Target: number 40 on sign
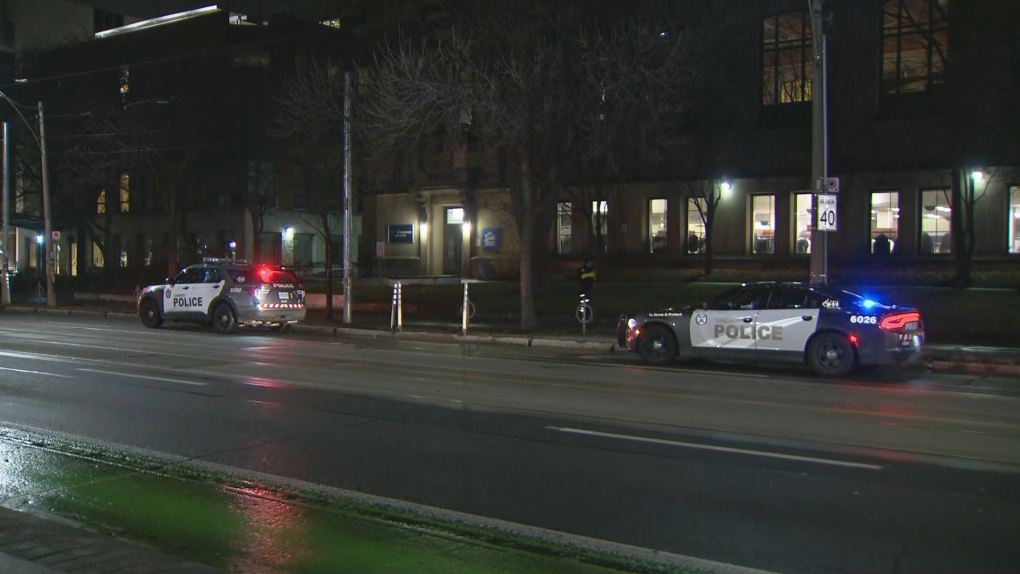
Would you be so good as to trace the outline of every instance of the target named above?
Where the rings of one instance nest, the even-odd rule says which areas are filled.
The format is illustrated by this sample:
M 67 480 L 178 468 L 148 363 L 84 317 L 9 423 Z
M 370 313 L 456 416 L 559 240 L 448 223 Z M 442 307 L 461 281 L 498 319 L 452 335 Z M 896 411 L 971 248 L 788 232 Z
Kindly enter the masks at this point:
M 817 196 L 818 214 L 818 229 L 821 231 L 837 231 L 837 226 L 838 215 L 837 208 L 837 195 L 833 194 L 822 194 Z

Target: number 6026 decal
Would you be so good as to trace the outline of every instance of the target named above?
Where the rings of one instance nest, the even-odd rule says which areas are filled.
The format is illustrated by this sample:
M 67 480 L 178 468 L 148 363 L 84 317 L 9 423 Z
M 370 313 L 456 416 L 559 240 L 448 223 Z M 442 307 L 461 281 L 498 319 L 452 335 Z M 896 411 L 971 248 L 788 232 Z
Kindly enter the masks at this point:
M 870 316 L 852 315 L 850 318 L 850 322 L 854 324 L 872 325 L 876 325 L 878 322 L 878 318 L 874 316 Z

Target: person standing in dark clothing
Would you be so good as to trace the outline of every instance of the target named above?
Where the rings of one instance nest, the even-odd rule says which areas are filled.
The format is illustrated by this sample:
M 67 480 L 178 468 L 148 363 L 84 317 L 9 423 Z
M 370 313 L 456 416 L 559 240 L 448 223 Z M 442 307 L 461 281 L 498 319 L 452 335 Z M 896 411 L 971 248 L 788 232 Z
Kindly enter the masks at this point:
M 586 258 L 582 266 L 578 272 L 578 294 L 584 299 L 590 301 L 592 297 L 596 278 L 596 274 L 593 262 L 590 258 Z

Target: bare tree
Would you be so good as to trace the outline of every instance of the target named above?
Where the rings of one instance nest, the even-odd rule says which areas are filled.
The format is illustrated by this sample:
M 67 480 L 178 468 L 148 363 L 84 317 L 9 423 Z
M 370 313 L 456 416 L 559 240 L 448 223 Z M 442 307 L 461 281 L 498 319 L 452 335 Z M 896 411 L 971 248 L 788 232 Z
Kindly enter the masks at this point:
M 333 238 L 336 232 L 341 230 L 342 218 L 339 214 L 339 196 L 340 182 L 334 171 L 324 167 L 319 167 L 312 170 L 309 180 L 309 210 L 307 215 L 302 213 L 301 217 L 307 225 L 315 229 L 317 234 L 324 243 L 325 278 L 326 284 L 326 319 L 332 319 L 334 310 L 333 303 L 333 263 L 334 259 Z M 344 242 L 350 239 L 344 236 Z
M 363 95 L 358 99 L 359 123 L 372 149 L 419 146 L 438 137 L 448 146 L 458 145 L 469 135 L 503 151 L 510 169 L 508 186 L 521 247 L 521 327 L 529 330 L 536 325 L 534 298 L 536 261 L 545 260 L 547 241 L 567 174 L 576 164 L 604 160 L 626 123 L 656 117 L 650 108 L 664 107 L 672 76 L 662 73 L 682 57 L 672 40 L 653 24 L 623 26 L 602 35 L 596 17 L 576 3 L 495 2 L 466 17 L 461 26 L 442 42 L 417 42 L 405 37 L 396 44 L 381 48 L 372 62 Z
M 246 209 L 251 220 L 253 233 L 253 261 L 260 262 L 262 258 L 261 249 L 261 236 L 264 229 L 265 217 L 270 207 L 275 206 L 277 194 L 276 162 L 272 161 L 264 152 L 261 146 L 256 146 L 257 152 L 253 155 L 249 155 L 247 166 L 247 177 L 244 200 Z
M 339 183 L 343 164 L 342 129 L 344 118 L 343 104 L 344 98 L 342 69 L 330 62 L 311 61 L 308 67 L 285 79 L 275 96 L 280 106 L 271 134 L 285 144 L 294 159 L 310 167 L 309 187 L 309 215 L 304 218 L 324 241 L 326 261 L 325 266 L 327 318 L 333 317 L 333 268 L 332 237 L 337 229 L 340 193 Z
M 704 236 L 698 239 L 700 244 L 696 251 L 705 254 L 705 275 L 711 275 L 713 267 L 713 247 L 712 243 L 715 218 L 719 204 L 722 198 L 722 182 L 711 180 L 704 180 L 696 182 L 686 181 L 685 184 L 689 197 L 694 199 L 693 203 L 704 228 Z M 694 251 L 691 243 L 693 238 L 689 236 L 686 240 L 688 252 Z

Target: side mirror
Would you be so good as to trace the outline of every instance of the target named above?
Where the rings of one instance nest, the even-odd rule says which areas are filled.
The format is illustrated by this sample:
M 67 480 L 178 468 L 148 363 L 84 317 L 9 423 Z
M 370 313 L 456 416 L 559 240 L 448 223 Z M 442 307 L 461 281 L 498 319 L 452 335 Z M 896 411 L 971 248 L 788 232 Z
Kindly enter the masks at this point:
M 165 280 L 165 283 L 171 285 L 171 286 L 174 285 L 174 281 L 173 278 L 169 277 L 168 276 Z

